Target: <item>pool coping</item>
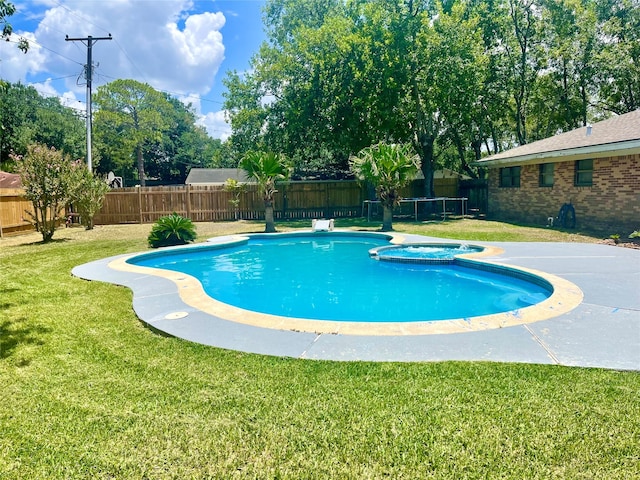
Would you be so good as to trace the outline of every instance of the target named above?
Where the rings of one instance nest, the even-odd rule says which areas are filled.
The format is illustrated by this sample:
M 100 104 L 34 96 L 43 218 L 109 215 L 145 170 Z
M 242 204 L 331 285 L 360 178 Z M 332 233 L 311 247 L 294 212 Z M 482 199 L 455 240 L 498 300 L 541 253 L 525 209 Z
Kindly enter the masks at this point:
M 221 302 L 207 295 L 198 279 L 184 273 L 136 265 L 128 262 L 142 254 L 136 253 L 118 258 L 109 263 L 109 268 L 123 272 L 162 277 L 175 283 L 181 300 L 191 307 L 225 320 L 262 328 L 307 332 L 318 334 L 367 335 L 385 336 L 396 335 L 422 335 L 459 333 L 507 327 L 535 322 L 555 317 L 572 310 L 582 302 L 583 292 L 574 284 L 554 275 L 532 269 L 501 265 L 482 259 L 501 254 L 502 250 L 494 246 L 486 246 L 473 242 L 474 246 L 484 247 L 482 251 L 458 255 L 456 261 L 469 268 L 497 272 L 511 276 L 540 278 L 551 286 L 553 291 L 550 297 L 534 305 L 507 312 L 464 318 L 430 321 L 394 322 L 367 322 L 333 321 L 288 317 L 251 311 Z M 180 247 L 182 250 L 225 247 L 245 242 L 252 238 L 264 238 L 262 234 L 218 237 L 212 245 L 203 244 Z M 391 245 L 403 245 L 407 242 L 403 235 L 372 232 L 362 233 L 340 230 L 336 230 L 323 236 L 347 235 L 351 236 L 388 237 Z M 308 231 L 273 233 L 270 238 L 311 237 L 319 234 Z M 141 255 L 162 254 L 171 248 Z M 167 314 L 175 316 L 175 311 Z
M 486 252 L 483 261 L 500 268 L 517 266 L 520 270 L 549 276 L 572 289 L 573 301 L 580 300 L 573 308 L 549 318 L 544 316 L 544 312 L 532 310 L 524 318 L 503 319 L 491 329 L 465 321 L 451 329 L 434 327 L 412 331 L 412 327 L 400 327 L 404 332 L 379 331 L 367 324 L 367 328 L 351 331 L 343 325 L 323 331 L 303 331 L 294 325 L 280 324 L 274 328 L 232 321 L 197 306 L 210 298 L 181 274 L 173 278 L 150 275 L 140 267 L 129 270 L 117 270 L 130 255 L 117 256 L 76 267 L 73 272 L 75 276 L 125 285 L 134 291 L 134 309 L 139 318 L 153 328 L 184 339 L 209 345 L 255 353 L 303 358 L 342 360 L 403 361 L 465 360 L 486 360 L 575 365 L 640 370 L 640 300 L 631 302 L 631 307 L 593 304 L 583 293 L 586 277 L 568 275 L 538 268 L 546 262 L 535 262 L 536 258 L 542 259 L 546 250 L 560 246 L 570 254 L 553 255 L 553 266 L 563 258 L 587 259 L 590 255 L 574 255 L 577 250 L 602 250 L 618 255 L 592 255 L 593 259 L 622 257 L 616 263 L 618 271 L 630 265 L 640 266 L 640 252 L 625 252 L 623 248 L 588 244 L 560 244 L 469 242 L 493 247 Z M 624 274 L 631 277 L 618 285 L 619 297 L 632 299 L 640 268 Z M 402 234 L 402 240 L 414 242 L 454 243 L 428 237 Z M 590 317 L 595 309 L 600 320 L 613 319 L 605 333 L 600 326 L 608 324 Z M 598 285 L 613 275 L 621 275 L 615 271 L 604 274 L 605 279 L 595 280 Z M 518 250 L 532 250 L 534 255 L 518 256 Z M 608 339 L 606 349 L 601 344 L 603 337 Z M 591 273 L 587 282 L 591 289 L 593 280 Z M 230 237 L 220 237 L 214 241 L 222 241 Z

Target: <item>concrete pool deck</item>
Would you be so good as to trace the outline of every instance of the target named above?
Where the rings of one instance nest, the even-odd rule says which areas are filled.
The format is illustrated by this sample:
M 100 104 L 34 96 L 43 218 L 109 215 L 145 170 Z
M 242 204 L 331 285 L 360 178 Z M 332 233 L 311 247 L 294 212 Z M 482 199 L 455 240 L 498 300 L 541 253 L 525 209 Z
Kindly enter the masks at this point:
M 630 370 L 640 370 L 640 250 L 597 244 L 555 243 L 468 242 L 499 248 L 504 252 L 482 258 L 494 263 L 546 272 L 579 286 L 585 296 L 577 308 L 553 318 L 514 326 L 461 333 L 405 335 L 353 335 L 307 332 L 266 328 L 226 320 L 188 305 L 180 296 L 180 284 L 159 276 L 115 270 L 108 265 L 126 256 L 111 257 L 75 267 L 72 273 L 81 278 L 118 284 L 130 288 L 134 293 L 133 307 L 138 317 L 151 327 L 177 337 L 207 345 L 253 353 L 309 359 L 353 361 L 442 361 L 449 360 L 515 362 Z M 402 234 L 408 242 L 442 242 L 442 239 Z

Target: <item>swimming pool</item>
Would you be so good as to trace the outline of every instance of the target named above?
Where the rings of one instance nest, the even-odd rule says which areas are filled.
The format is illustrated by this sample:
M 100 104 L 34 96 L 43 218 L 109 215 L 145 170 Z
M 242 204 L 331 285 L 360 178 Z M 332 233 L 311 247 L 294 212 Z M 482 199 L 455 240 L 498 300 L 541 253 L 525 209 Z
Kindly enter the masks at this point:
M 428 322 L 462 319 L 508 312 L 515 312 L 544 301 L 552 295 L 554 289 L 549 282 L 533 274 L 512 268 L 493 266 L 477 261 L 461 259 L 449 264 L 379 262 L 369 256 L 369 251 L 389 246 L 391 237 L 377 234 L 331 232 L 282 235 L 254 235 L 223 244 L 166 250 L 138 255 L 127 260 L 130 265 L 178 272 L 197 279 L 208 296 L 222 303 L 242 310 L 276 316 L 320 321 L 385 323 Z

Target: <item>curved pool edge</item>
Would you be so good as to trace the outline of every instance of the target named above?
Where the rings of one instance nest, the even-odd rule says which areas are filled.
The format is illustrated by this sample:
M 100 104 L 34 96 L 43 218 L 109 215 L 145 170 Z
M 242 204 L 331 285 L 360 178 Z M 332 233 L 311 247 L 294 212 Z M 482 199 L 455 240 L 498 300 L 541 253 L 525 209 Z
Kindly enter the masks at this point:
M 565 279 L 537 270 L 504 265 L 481 259 L 485 257 L 499 255 L 505 251 L 498 247 L 480 245 L 486 250 L 457 256 L 465 261 L 503 271 L 514 271 L 520 274 L 538 277 L 552 286 L 553 291 L 550 297 L 535 305 L 503 313 L 457 319 L 402 323 L 394 322 L 340 322 L 294 318 L 253 312 L 217 301 L 206 294 L 199 281 L 187 274 L 130 264 L 127 260 L 142 255 L 152 255 L 156 252 L 144 252 L 121 256 L 109 262 L 108 267 L 123 272 L 161 277 L 173 282 L 182 301 L 191 307 L 223 320 L 261 328 L 320 334 L 330 334 L 380 336 L 426 335 L 471 332 L 494 329 L 526 324 L 550 319 L 571 311 L 582 302 L 584 295 L 579 287 Z M 249 234 L 217 237 L 214 243 L 191 245 L 185 248 L 218 248 L 254 237 L 275 234 Z M 386 235 L 391 243 L 400 244 L 405 241 L 405 236 L 392 233 L 347 231 L 335 231 L 357 235 Z M 274 235 L 294 236 L 309 235 L 308 231 L 278 233 Z M 312 232 L 313 235 L 331 235 L 331 232 Z

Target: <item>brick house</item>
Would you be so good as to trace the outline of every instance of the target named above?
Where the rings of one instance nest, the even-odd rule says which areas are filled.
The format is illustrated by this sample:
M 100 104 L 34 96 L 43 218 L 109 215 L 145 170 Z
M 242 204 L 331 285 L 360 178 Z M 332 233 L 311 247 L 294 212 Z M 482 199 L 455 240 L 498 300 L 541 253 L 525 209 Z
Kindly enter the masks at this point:
M 477 162 L 477 166 L 488 168 L 488 217 L 508 221 L 514 221 L 546 225 L 549 217 L 557 218 L 562 205 L 570 202 L 575 212 L 575 225 L 581 227 L 591 227 L 618 234 L 625 235 L 640 228 L 640 109 L 632 112 L 580 128 L 487 157 Z

